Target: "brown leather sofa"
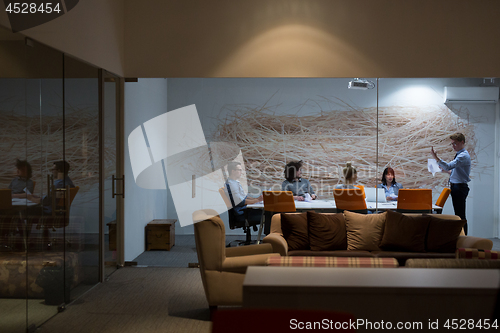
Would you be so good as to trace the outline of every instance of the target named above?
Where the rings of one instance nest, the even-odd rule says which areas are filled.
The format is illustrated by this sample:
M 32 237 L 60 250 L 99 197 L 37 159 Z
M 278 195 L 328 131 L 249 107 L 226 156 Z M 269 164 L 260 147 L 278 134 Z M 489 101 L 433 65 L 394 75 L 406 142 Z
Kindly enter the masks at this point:
M 397 259 L 400 266 L 404 266 L 407 259 L 414 258 L 455 258 L 455 252 L 457 248 L 469 248 L 489 250 L 494 246 L 491 240 L 464 235 L 460 218 L 454 215 L 438 214 L 403 214 L 390 211 L 382 214 L 372 214 L 364 215 L 346 211 L 342 213 L 318 213 L 310 212 L 304 217 L 306 213 L 294 213 L 282 214 L 276 214 L 272 217 L 271 226 L 271 233 L 263 239 L 263 243 L 272 245 L 274 251 L 284 256 L 323 256 L 346 257 L 392 257 Z M 313 224 L 314 220 L 330 218 L 326 223 L 322 222 Z M 367 238 L 371 239 L 360 246 Z M 282 225 L 287 219 L 286 226 Z

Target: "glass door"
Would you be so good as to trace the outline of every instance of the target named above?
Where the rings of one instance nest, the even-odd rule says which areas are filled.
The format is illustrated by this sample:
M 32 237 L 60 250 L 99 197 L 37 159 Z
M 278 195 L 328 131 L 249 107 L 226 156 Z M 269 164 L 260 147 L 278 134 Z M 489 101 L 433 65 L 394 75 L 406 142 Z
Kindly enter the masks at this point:
M 121 134 L 121 110 L 120 106 L 121 90 L 121 81 L 119 77 L 104 70 L 103 69 L 101 82 L 102 86 L 102 123 L 101 127 L 102 137 L 102 144 L 101 148 L 102 154 L 102 193 L 101 197 L 103 202 L 101 214 L 102 226 L 103 231 L 101 241 L 104 246 L 103 251 L 103 256 L 104 268 L 103 277 L 106 278 L 116 270 L 124 262 L 121 258 L 123 253 L 122 242 L 120 242 L 123 227 L 120 210 L 124 196 L 124 177 L 122 164 L 121 151 L 122 140 L 120 140 Z
M 64 224 L 68 215 L 62 213 L 56 217 L 52 212 L 56 214 L 51 195 L 51 183 L 57 180 L 57 176 L 51 178 L 55 161 L 65 161 L 64 78 L 64 57 L 62 53 L 30 39 L 26 39 L 25 47 L 26 53 L 26 82 L 25 86 L 26 98 L 26 160 L 32 166 L 33 198 L 25 204 L 30 205 L 21 219 L 21 224 L 24 229 L 24 238 L 21 249 L 26 254 L 27 326 L 29 331 L 40 325 L 58 312 L 58 308 L 69 298 L 69 292 L 63 284 L 65 271 Z

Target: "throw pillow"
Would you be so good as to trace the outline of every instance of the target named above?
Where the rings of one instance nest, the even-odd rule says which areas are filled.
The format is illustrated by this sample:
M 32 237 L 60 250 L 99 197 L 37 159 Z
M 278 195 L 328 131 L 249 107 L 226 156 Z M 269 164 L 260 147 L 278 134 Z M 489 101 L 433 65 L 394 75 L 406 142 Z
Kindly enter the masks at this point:
M 450 253 L 454 253 L 456 250 L 457 240 L 466 221 L 464 220 L 451 220 L 438 218 L 430 215 L 430 222 L 427 235 L 426 248 L 427 252 Z
M 380 250 L 379 245 L 382 235 L 387 213 L 386 212 L 379 214 L 359 214 L 348 211 L 344 211 L 344 217 L 346 222 L 347 240 L 347 250 L 357 250 L 376 251 Z
M 425 238 L 431 217 L 426 215 L 418 216 L 406 216 L 404 214 L 388 210 L 387 213 L 387 218 L 385 223 L 384 232 L 380 246 L 381 249 L 387 251 L 416 252 L 425 252 Z
M 281 227 L 283 235 L 288 244 L 288 251 L 299 250 L 307 250 L 310 248 L 309 243 L 308 231 L 307 218 L 307 213 L 281 213 Z
M 308 227 L 310 247 L 312 251 L 322 251 L 345 250 L 347 249 L 347 237 L 344 216 L 342 213 L 332 214 L 324 214 L 308 211 L 307 214 Z

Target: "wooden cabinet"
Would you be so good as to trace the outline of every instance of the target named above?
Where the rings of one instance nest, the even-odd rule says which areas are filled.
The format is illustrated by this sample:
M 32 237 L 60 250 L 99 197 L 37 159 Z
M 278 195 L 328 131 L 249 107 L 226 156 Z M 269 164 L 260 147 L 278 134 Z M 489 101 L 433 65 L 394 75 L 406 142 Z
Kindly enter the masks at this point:
M 115 220 L 108 223 L 107 224 L 108 228 L 109 226 L 109 235 L 108 233 L 109 241 L 108 250 L 111 251 L 116 251 L 116 220 Z
M 154 220 L 147 224 L 146 229 L 146 250 L 170 250 L 175 243 L 175 225 L 176 219 L 158 219 Z

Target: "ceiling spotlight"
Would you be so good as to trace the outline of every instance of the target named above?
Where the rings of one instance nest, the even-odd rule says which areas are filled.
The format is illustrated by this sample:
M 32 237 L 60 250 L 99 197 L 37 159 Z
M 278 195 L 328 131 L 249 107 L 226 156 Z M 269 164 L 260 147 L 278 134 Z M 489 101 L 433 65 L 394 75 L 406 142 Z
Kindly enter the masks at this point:
M 357 89 L 364 90 L 371 89 L 375 88 L 375 83 L 369 80 L 361 78 L 355 78 L 349 82 L 348 85 L 348 89 Z

